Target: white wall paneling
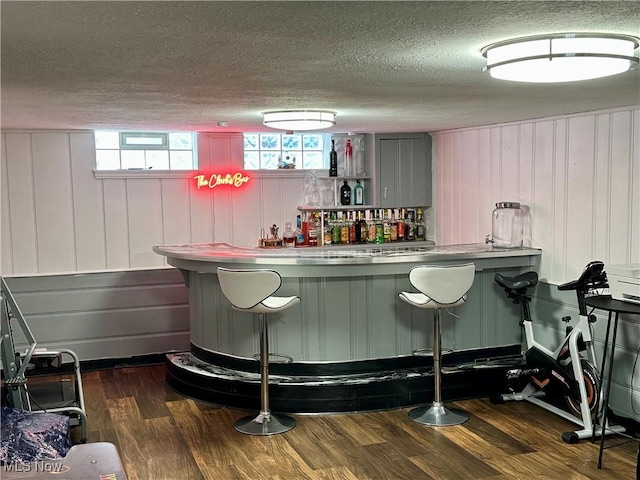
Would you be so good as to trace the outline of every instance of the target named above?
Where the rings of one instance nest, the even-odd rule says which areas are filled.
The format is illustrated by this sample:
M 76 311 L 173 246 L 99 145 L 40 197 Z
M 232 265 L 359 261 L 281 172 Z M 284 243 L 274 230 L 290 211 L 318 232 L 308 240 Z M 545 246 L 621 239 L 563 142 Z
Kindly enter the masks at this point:
M 3 135 L 3 170 L 6 174 L 2 184 L 6 192 L 6 202 L 8 215 L 2 217 L 3 232 L 7 237 L 2 243 L 7 245 L 7 249 L 2 252 L 11 255 L 7 259 L 2 261 L 3 267 L 11 268 L 15 271 L 38 272 L 38 254 L 36 228 L 35 199 L 31 142 L 31 135 L 27 134 Z
M 295 223 L 296 207 L 302 203 L 304 172 L 249 172 L 252 181 L 239 190 L 223 187 L 196 190 L 192 176 L 182 178 L 141 175 L 136 179 L 135 172 L 126 177 L 96 178 L 93 173 L 95 166 L 95 146 L 92 132 L 2 132 L 2 223 L 1 272 L 6 275 L 20 275 L 112 270 L 163 266 L 164 258 L 152 252 L 152 245 L 222 241 L 247 246 L 255 246 L 261 229 L 276 223 L 284 232 L 285 221 Z M 199 134 L 198 145 L 199 169 L 204 173 L 241 171 L 243 166 L 243 137 L 240 133 L 222 134 Z
M 483 242 L 485 235 L 491 232 L 491 213 L 497 201 L 518 201 L 528 207 L 530 212 L 530 244 L 543 250 L 539 274 L 554 285 L 575 278 L 589 260 L 599 259 L 609 264 L 640 262 L 640 111 L 637 107 L 509 124 L 433 133 L 437 192 L 435 210 L 436 239 L 439 244 Z
M 105 269 L 107 264 L 106 251 L 104 196 L 103 184 L 96 184 L 91 170 L 86 168 L 84 157 L 88 152 L 93 152 L 95 147 L 93 135 L 89 133 L 69 136 L 70 153 L 71 189 L 73 205 L 74 231 L 76 258 L 76 269 L 81 271 Z
M 538 272 L 542 281 L 534 290 L 533 316 L 540 340 L 546 345 L 554 346 L 562 335 L 564 325 L 559 320 L 566 314 L 577 315 L 577 302 L 573 295 L 560 295 L 557 285 L 576 278 L 590 260 L 602 260 L 605 264 L 640 263 L 640 108 L 631 107 L 619 109 L 507 124 L 434 133 L 434 164 L 437 192 L 434 213 L 437 244 L 448 244 L 483 242 L 485 235 L 491 232 L 491 213 L 497 201 L 517 201 L 527 206 L 530 214 L 525 238 L 526 244 L 543 249 Z M 640 336 L 640 319 L 626 315 L 621 321 L 616 354 L 616 368 L 613 375 L 612 404 L 626 415 L 640 418 L 640 382 L 632 379 L 631 369 L 638 356 L 637 340 Z M 602 352 L 607 317 L 599 311 L 595 334 L 597 352 Z M 514 322 L 521 317 L 516 309 L 513 313 Z

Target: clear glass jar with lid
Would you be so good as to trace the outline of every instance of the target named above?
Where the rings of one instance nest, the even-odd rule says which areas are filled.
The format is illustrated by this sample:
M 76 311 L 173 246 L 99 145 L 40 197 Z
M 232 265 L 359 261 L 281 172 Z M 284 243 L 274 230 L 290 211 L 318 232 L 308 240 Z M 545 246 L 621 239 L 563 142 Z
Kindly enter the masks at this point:
M 497 248 L 517 248 L 522 247 L 523 243 L 524 219 L 524 215 L 519 202 L 497 202 L 492 214 L 492 233 L 485 238 L 486 243 L 490 243 Z

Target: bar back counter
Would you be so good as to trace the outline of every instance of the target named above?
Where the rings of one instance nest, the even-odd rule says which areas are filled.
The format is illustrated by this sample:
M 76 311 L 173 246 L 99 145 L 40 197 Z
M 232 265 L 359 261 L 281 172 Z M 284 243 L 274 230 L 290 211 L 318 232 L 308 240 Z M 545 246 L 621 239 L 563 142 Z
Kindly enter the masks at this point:
M 258 363 L 253 357 L 259 350 L 259 320 L 233 310 L 221 291 L 216 272 L 218 267 L 274 269 L 284 280 L 277 296 L 297 295 L 302 299 L 299 304 L 278 314 L 269 327 L 270 350 L 293 358 L 289 363 L 273 361 L 270 367 L 271 406 L 274 411 L 301 413 L 349 412 L 395 408 L 429 402 L 433 397 L 433 358 L 424 352 L 433 345 L 433 312 L 412 308 L 397 297 L 400 291 L 412 291 L 408 273 L 415 265 L 450 265 L 474 262 L 477 273 L 466 303 L 442 317 L 442 347 L 451 351 L 443 359 L 446 378 L 443 399 L 448 400 L 486 396 L 504 389 L 504 371 L 520 361 L 521 337 L 517 307 L 510 303 L 492 280 L 496 271 L 512 276 L 534 268 L 542 251 L 530 248 L 498 249 L 482 244 L 436 246 L 420 242 L 413 243 L 334 247 L 259 249 L 238 247 L 223 243 L 186 244 L 153 247 L 155 252 L 166 257 L 169 264 L 180 269 L 189 290 L 191 352 L 167 355 L 167 379 L 177 390 L 199 399 L 238 408 L 254 408 L 259 404 L 260 392 Z

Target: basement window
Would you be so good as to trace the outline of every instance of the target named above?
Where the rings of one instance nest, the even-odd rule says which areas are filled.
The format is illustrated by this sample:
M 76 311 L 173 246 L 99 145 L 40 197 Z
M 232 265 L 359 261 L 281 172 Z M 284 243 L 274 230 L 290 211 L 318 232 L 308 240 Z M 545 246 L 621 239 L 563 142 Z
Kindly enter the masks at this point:
M 96 171 L 105 171 L 195 170 L 197 166 L 197 134 L 193 132 L 130 132 L 108 131 L 95 131 L 96 159 Z
M 330 134 L 303 134 L 245 133 L 244 138 L 244 169 L 249 170 L 303 169 L 328 169 L 328 154 L 330 146 Z

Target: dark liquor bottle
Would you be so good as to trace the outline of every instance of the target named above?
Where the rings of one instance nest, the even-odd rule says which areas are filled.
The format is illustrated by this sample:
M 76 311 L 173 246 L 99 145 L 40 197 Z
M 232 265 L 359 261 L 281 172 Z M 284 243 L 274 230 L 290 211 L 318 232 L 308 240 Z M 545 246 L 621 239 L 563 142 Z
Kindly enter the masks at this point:
M 417 211 L 417 215 L 415 227 L 416 234 L 415 235 L 417 241 L 425 241 L 425 226 L 422 209 L 418 208 Z
M 340 197 L 341 205 L 351 205 L 351 188 L 348 184 L 347 180 L 344 180 L 344 182 L 340 189 Z
M 359 243 L 366 243 L 368 236 L 368 227 L 367 223 L 364 218 L 363 212 L 358 212 L 359 219 L 358 222 L 356 234 L 356 238 Z
M 336 177 L 337 175 L 337 153 L 335 149 L 335 142 L 332 138 L 331 143 L 332 143 L 331 150 L 329 156 L 329 161 L 330 165 L 329 170 L 329 176 L 332 177 Z

